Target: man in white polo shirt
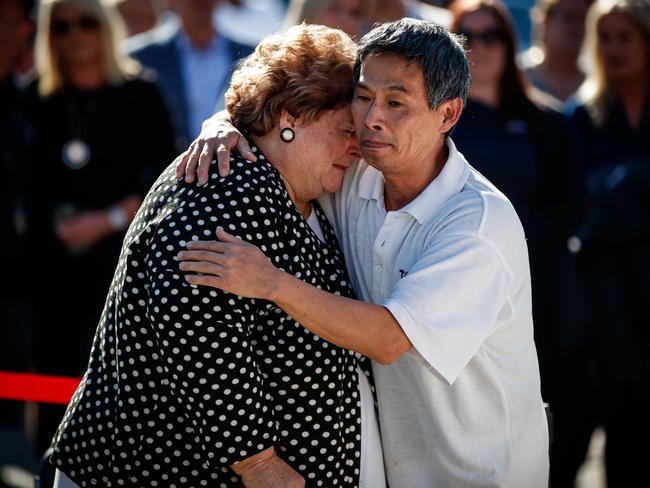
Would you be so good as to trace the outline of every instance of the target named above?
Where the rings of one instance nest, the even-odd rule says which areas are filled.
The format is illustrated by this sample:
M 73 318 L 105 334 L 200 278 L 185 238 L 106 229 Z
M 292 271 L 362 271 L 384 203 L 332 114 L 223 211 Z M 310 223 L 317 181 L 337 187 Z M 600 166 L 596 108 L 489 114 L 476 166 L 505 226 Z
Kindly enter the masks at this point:
M 469 74 L 462 43 L 445 30 L 427 22 L 405 19 L 377 27 L 360 40 L 352 112 L 364 160 L 348 170 L 342 190 L 320 202 L 338 234 L 353 285 L 363 302 L 330 295 L 273 267 L 260 251 L 219 229 L 219 241 L 192 243 L 183 270 L 208 273 L 204 261 L 212 262 L 215 276 L 205 274 L 188 278 L 191 283 L 216 286 L 237 294 L 272 300 L 313 332 L 334 343 L 372 357 L 377 391 L 382 442 L 389 485 L 393 488 L 442 487 L 546 487 L 548 483 L 548 432 L 542 400 L 532 321 L 530 280 L 526 244 L 520 221 L 508 199 L 470 166 L 448 136 L 458 119 L 468 92 Z

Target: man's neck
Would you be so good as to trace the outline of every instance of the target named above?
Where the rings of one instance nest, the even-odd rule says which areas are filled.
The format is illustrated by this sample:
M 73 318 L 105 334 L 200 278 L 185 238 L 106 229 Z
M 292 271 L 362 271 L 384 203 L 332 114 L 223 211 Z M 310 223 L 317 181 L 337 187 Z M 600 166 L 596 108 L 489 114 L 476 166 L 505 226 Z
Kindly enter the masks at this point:
M 574 76 L 581 73 L 578 67 L 577 60 L 577 53 L 576 55 L 565 53 L 553 53 L 547 52 L 541 64 L 541 67 L 544 72 L 552 75 L 564 77 Z
M 444 138 L 443 138 L 440 145 L 429 157 L 423 158 L 422 163 L 412 165 L 404 166 L 405 171 L 398 173 L 384 174 L 385 181 L 384 196 L 384 204 L 387 211 L 393 211 L 401 209 L 417 198 L 441 172 L 449 156 L 449 151 Z M 429 163 L 433 160 L 434 164 Z
M 193 46 L 200 49 L 205 49 L 212 41 L 216 35 L 216 33 L 211 18 L 203 22 L 183 22 L 183 29 L 188 38 Z

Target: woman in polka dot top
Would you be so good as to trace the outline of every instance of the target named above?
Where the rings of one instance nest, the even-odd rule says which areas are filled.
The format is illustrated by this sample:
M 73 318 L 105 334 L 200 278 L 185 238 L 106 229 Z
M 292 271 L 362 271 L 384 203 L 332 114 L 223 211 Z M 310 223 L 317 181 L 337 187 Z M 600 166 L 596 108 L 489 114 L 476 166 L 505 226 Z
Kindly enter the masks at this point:
M 384 477 L 374 407 L 363 357 L 315 336 L 272 303 L 237 296 L 209 288 L 189 285 L 175 260 L 188 241 L 211 238 L 218 225 L 261 248 L 277 266 L 315 286 L 340 295 L 353 296 L 342 257 L 332 229 L 313 199 L 339 188 L 347 168 L 358 156 L 349 106 L 355 45 L 343 32 L 325 27 L 301 25 L 265 39 L 234 74 L 226 106 L 236 126 L 255 142 L 256 164 L 237 156 L 231 159 L 231 173 L 226 179 L 213 172 L 207 185 L 197 186 L 176 180 L 173 162 L 154 184 L 129 230 L 98 327 L 87 370 L 54 439 L 52 461 L 58 467 L 55 486 L 230 487 L 357 486 L 383 487 Z

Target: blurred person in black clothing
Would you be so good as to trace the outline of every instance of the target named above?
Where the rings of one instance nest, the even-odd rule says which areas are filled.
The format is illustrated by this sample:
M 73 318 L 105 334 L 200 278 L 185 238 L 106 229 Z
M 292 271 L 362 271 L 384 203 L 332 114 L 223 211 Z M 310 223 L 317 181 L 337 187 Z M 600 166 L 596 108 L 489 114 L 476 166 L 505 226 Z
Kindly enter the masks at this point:
M 31 7 L 30 2 L 23 0 L 0 0 L 0 108 L 0 180 L 4 183 L 0 196 L 0 251 L 5 258 L 0 286 L 0 371 L 25 372 L 28 368 L 31 327 L 28 285 L 22 264 L 27 256 L 26 250 L 25 185 L 28 179 L 31 160 L 30 153 L 32 134 L 30 122 L 27 116 L 27 103 L 24 95 L 15 82 L 14 75 L 15 64 L 21 48 L 31 34 L 32 27 L 29 18 Z M 6 433 L 11 432 L 26 440 L 24 406 L 23 402 L 0 400 L 0 430 Z M 0 467 L 6 463 L 17 463 L 14 446 L 13 453 L 0 448 Z
M 137 63 L 121 55 L 117 47 L 122 26 L 115 12 L 98 0 L 47 0 L 40 3 L 36 44 L 37 79 L 34 87 L 34 124 L 37 144 L 32 182 L 30 213 L 34 240 L 40 250 L 34 283 L 47 276 L 47 286 L 35 285 L 35 358 L 37 370 L 41 373 L 80 377 L 87 363 L 92 338 L 117 261 L 125 231 L 148 189 L 166 162 L 174 158 L 172 130 L 164 103 L 154 83 L 141 75 Z M 62 406 L 40 405 L 37 453 L 46 449 L 64 411 Z
M 158 0 L 112 0 L 109 2 L 113 4 L 123 20 L 129 37 L 146 32 L 156 27 L 163 9 L 162 1 Z
M 129 39 L 126 44 L 127 52 L 144 66 L 155 70 L 170 110 L 176 132 L 176 146 L 179 151 L 184 150 L 192 139 L 200 132 L 201 123 L 216 111 L 224 108 L 224 96 L 236 61 L 252 52 L 253 48 L 234 41 L 216 30 L 213 18 L 215 9 L 223 0 L 169 0 L 169 5 L 179 18 L 163 23 L 160 27 Z
M 543 95 L 529 86 L 516 63 L 516 38 L 512 20 L 505 6 L 497 0 L 458 0 L 449 5 L 452 15 L 452 31 L 463 35 L 467 40 L 472 80 L 467 105 L 453 135 L 460 152 L 511 200 L 525 229 L 530 259 L 535 339 L 539 357 L 543 396 L 555 414 L 556 404 L 566 382 L 564 372 L 574 343 L 581 337 L 583 324 L 581 295 L 574 260 L 566 246 L 567 239 L 575 229 L 579 205 L 579 168 L 573 156 L 573 140 L 568 119 L 553 108 Z
M 585 79 L 585 74 L 578 62 L 584 39 L 586 14 L 593 0 L 537 0 L 531 11 L 531 18 L 533 22 L 533 44 L 524 57 L 528 79 L 538 89 L 552 96 L 564 105 L 570 113 L 576 106 L 575 94 Z
M 358 39 L 368 30 L 372 4 L 371 0 L 331 0 L 327 1 L 317 0 L 292 0 L 289 4 L 285 21 L 285 28 L 304 22 L 312 24 L 318 24 L 341 29 L 353 38 Z
M 577 253 L 585 287 L 589 333 L 587 351 L 593 359 L 595 382 L 581 386 L 580 403 L 573 405 L 579 429 L 575 438 L 582 450 L 572 454 L 582 456 L 572 460 L 576 465 L 583 459 L 593 428 L 600 422 L 606 431 L 605 457 L 608 486 L 633 486 L 646 477 L 647 444 L 650 433 L 650 345 L 650 178 L 650 2 L 646 0 L 597 0 L 587 15 L 586 49 L 593 69 L 581 91 L 586 103 L 576 110 L 573 119 L 577 127 L 585 170 L 586 208 L 582 227 L 571 240 L 572 249 Z M 556 486 L 568 486 L 572 479 L 565 479 Z
M 449 27 L 450 17 L 449 12 L 441 6 L 434 6 L 426 2 L 415 0 L 373 0 L 374 7 L 370 23 L 371 27 L 374 23 L 381 23 L 393 21 L 403 18 L 412 18 L 430 21 L 447 28 Z

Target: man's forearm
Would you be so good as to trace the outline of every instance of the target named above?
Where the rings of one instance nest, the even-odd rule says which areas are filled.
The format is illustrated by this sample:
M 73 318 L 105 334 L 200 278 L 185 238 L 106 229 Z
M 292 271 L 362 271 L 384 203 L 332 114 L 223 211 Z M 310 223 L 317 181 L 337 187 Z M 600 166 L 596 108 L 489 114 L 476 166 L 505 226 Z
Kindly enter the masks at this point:
M 317 335 L 339 346 L 359 352 L 383 364 L 389 364 L 411 348 L 411 343 L 399 324 L 388 310 L 381 306 L 335 295 L 318 289 L 286 273 L 278 273 L 277 285 L 269 298 L 301 324 Z

